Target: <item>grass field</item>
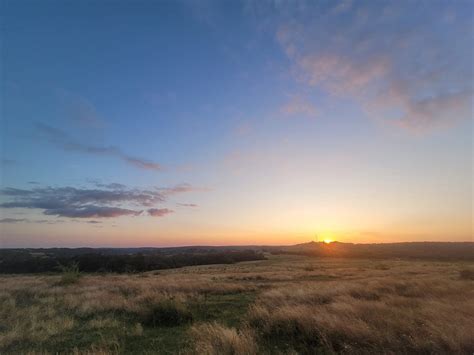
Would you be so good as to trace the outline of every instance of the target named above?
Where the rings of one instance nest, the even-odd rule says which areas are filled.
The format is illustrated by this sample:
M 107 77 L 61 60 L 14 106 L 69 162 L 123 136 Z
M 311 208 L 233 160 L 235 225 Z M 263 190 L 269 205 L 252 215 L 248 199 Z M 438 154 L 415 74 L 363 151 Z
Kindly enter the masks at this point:
M 268 256 L 268 260 L 227 265 L 202 266 L 135 274 L 78 274 L 73 270 L 65 271 L 62 275 L 0 276 L 0 354 L 66 353 L 89 354 L 129 353 L 134 354 L 234 354 L 395 353 L 474 353 L 474 263 L 425 261 L 326 259 L 284 255 Z

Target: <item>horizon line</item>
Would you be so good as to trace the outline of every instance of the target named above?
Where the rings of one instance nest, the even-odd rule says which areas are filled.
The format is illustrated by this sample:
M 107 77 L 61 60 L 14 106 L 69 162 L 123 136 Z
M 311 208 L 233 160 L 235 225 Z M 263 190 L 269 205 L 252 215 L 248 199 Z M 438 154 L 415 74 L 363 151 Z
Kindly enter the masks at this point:
M 215 248 L 224 247 L 230 248 L 235 247 L 285 247 L 303 245 L 311 243 L 326 245 L 336 243 L 341 244 L 364 245 L 394 244 L 414 244 L 433 243 L 440 244 L 455 243 L 459 244 L 464 243 L 474 243 L 474 241 L 432 241 L 428 240 L 422 241 L 412 241 L 390 242 L 357 243 L 351 242 L 332 241 L 330 244 L 323 241 L 316 241 L 312 240 L 307 242 L 292 244 L 239 244 L 219 245 L 207 244 L 209 245 L 201 244 L 193 244 L 169 246 L 56 246 L 34 247 L 27 247 L 23 246 L 13 247 L 0 247 L 0 250 L 9 249 L 80 249 L 82 248 L 99 249 L 161 249 L 182 248 L 211 247 Z

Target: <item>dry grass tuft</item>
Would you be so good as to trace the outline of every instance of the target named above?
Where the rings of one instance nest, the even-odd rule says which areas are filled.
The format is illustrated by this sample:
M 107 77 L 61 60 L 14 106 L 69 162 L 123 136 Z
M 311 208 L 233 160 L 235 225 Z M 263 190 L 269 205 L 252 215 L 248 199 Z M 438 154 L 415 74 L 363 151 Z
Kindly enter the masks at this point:
M 194 350 L 196 354 L 215 355 L 235 355 L 246 354 L 248 355 L 257 354 L 258 348 L 252 330 L 245 328 L 243 330 L 239 331 L 234 328 L 229 328 L 217 323 L 212 323 L 210 324 L 204 324 L 193 326 L 191 329 L 191 334 L 194 339 Z

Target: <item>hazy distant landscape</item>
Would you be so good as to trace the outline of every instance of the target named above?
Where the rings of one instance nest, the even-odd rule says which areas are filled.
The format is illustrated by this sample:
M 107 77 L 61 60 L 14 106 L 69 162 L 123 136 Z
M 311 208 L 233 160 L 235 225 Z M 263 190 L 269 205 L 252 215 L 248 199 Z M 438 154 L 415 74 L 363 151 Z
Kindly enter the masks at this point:
M 472 261 L 474 257 L 474 242 L 426 242 L 371 244 L 358 244 L 334 242 L 329 243 L 321 242 L 311 242 L 287 246 L 204 246 L 153 248 L 64 248 L 0 249 L 0 273 L 30 273 L 59 272 L 63 269 L 75 265 L 80 272 L 139 272 L 175 268 L 197 265 L 216 264 L 231 264 L 239 262 L 265 259 L 264 253 L 302 255 L 316 257 L 361 258 L 383 259 L 388 258 L 443 260 L 461 260 Z
M 33 249 L 1 250 L 0 264 L 2 289 L 0 293 L 0 316 L 3 320 L 0 332 L 0 352 L 7 354 L 30 353 L 133 354 L 297 354 L 332 353 L 448 353 L 471 354 L 474 349 L 474 332 L 472 326 L 474 319 L 474 266 L 473 243 L 406 243 L 387 245 L 345 245 L 341 243 L 311 243 L 290 246 L 143 248 L 121 249 Z M 383 250 L 387 254 L 374 257 L 359 257 L 363 253 Z M 32 270 L 27 274 L 27 266 L 51 265 L 56 262 L 56 267 Z M 144 272 L 132 268 L 145 266 L 154 269 Z M 92 265 L 96 265 L 94 272 L 83 272 Z M 8 263 L 11 273 L 4 268 L 4 263 Z M 170 263 L 185 260 L 183 265 Z M 99 268 L 98 259 L 104 261 Z

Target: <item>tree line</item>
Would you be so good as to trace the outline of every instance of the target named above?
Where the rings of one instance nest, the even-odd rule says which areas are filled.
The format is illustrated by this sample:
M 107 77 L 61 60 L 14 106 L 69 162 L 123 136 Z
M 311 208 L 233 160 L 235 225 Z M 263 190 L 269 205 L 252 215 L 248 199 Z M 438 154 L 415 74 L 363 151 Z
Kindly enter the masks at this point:
M 24 251 L 18 250 L 0 250 L 0 273 L 7 274 L 60 272 L 62 268 L 71 265 L 77 265 L 80 272 L 114 272 L 118 273 L 133 272 L 141 272 L 155 270 L 177 268 L 189 266 L 212 264 L 230 264 L 244 261 L 261 260 L 265 259 L 264 255 L 260 252 L 250 250 L 196 253 L 183 253 L 171 255 L 151 254 L 140 254 L 109 255 L 98 252 L 71 256 L 31 252 L 27 250 Z

